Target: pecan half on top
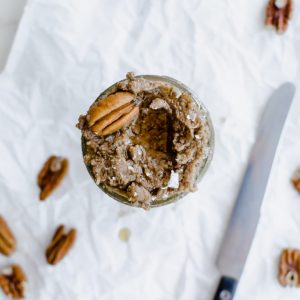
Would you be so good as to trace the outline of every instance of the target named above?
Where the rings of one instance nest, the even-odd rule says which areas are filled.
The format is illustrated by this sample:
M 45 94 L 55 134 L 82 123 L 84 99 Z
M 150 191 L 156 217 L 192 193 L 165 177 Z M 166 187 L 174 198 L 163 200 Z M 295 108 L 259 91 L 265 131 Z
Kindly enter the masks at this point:
M 9 297 L 13 299 L 20 299 L 24 298 L 25 294 L 25 283 L 27 280 L 25 275 L 22 269 L 19 265 L 14 264 L 7 268 L 2 270 L 0 274 L 0 286 L 4 293 Z
M 138 116 L 139 112 L 139 108 L 134 100 L 135 96 L 131 93 L 127 92 L 119 92 L 110 95 L 105 98 L 100 100 L 90 107 L 87 116 L 88 124 L 92 131 L 98 135 L 107 135 L 111 134 L 128 125 Z
M 50 156 L 48 160 L 45 163 L 38 175 L 38 184 L 40 188 L 40 200 L 44 200 L 52 193 L 55 188 L 57 188 L 65 176 L 68 170 L 68 166 L 69 164 L 67 159 L 65 158 L 54 156 Z
M 282 286 L 291 286 L 296 287 L 300 286 L 300 250 L 292 249 L 284 249 L 281 255 L 279 265 L 279 281 Z
M 284 33 L 288 27 L 288 23 L 291 18 L 293 9 L 293 4 L 292 0 L 270 0 L 267 6 L 266 13 L 265 22 L 266 26 L 273 27 L 275 28 L 278 33 Z
M 73 246 L 76 239 L 76 237 L 77 233 L 75 229 L 71 229 L 68 233 L 65 233 L 65 229 L 64 225 L 60 225 L 55 232 L 51 242 L 47 248 L 46 251 L 46 258 L 49 264 L 54 265 L 56 264 L 66 256 L 69 251 Z
M 7 224 L 4 218 L 0 215 L 0 253 L 1 253 L 7 256 L 11 255 L 15 250 L 16 248 L 16 240 L 13 234 Z
M 300 192 L 300 169 L 298 169 L 294 175 L 291 181 L 293 185 L 298 192 Z

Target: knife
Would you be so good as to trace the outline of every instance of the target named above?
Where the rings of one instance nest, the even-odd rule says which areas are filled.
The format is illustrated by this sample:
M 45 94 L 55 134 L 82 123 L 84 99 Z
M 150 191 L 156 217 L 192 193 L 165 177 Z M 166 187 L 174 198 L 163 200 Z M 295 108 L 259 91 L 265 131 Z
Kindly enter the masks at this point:
M 216 264 L 222 276 L 213 300 L 232 300 L 239 280 L 243 270 L 254 236 L 259 218 L 261 204 L 264 196 L 277 147 L 285 121 L 295 93 L 295 86 L 291 83 L 285 83 L 276 90 L 271 97 L 268 102 L 261 120 L 256 141 L 253 147 L 248 164 L 231 216 L 230 221 L 224 236 L 217 259 Z

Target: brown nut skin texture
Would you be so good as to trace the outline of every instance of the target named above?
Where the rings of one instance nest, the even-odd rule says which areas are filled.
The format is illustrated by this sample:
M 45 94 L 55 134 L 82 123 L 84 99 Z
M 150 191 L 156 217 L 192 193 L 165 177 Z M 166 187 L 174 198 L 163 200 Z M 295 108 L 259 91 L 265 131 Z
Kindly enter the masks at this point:
M 119 92 L 112 94 L 103 99 L 102 99 L 91 107 L 89 111 L 87 116 L 88 124 L 90 127 L 94 125 L 98 120 L 102 118 L 106 115 L 119 108 L 124 105 L 128 104 L 134 100 L 134 96 L 132 93 L 126 92 Z
M 60 184 L 66 175 L 68 171 L 69 167 L 69 163 L 67 159 L 65 158 L 61 158 L 53 155 L 48 158 L 48 159 L 44 164 L 38 175 L 38 185 L 40 188 L 40 195 L 39 197 L 41 201 L 45 200 Z M 54 164 L 56 160 L 60 160 L 60 168 L 57 170 L 53 172 L 50 166 Z
M 9 267 L 10 273 L 11 274 L 1 273 L 0 274 L 0 286 L 4 294 L 13 299 L 23 299 L 25 296 L 25 283 L 27 280 L 26 276 L 21 266 L 16 264 L 14 264 Z
M 279 262 L 278 279 L 280 284 L 285 287 L 288 286 L 300 287 L 300 250 L 295 249 L 291 249 L 287 248 L 289 249 L 284 249 L 281 254 Z
M 11 230 L 8 225 L 3 216 L 0 215 L 0 253 L 1 253 L 6 256 L 9 256 L 15 251 L 16 247 L 16 240 Z
M 139 112 L 139 107 L 134 107 L 130 112 L 122 117 L 118 120 L 107 127 L 102 131 L 102 135 L 107 135 L 111 134 L 124 127 L 128 125 L 138 116 Z
M 95 134 L 99 136 L 103 136 L 111 134 L 121 129 L 129 124 L 135 120 L 139 113 L 139 109 L 135 100 L 135 96 L 131 93 L 127 92 L 119 92 L 110 95 L 103 99 L 101 99 L 95 104 L 91 107 L 87 115 L 88 125 Z
M 294 178 L 296 179 L 292 179 L 292 183 L 295 189 L 300 193 L 300 178 Z
M 131 104 L 129 103 L 113 111 L 94 124 L 91 128 L 95 133 L 101 135 L 104 129 L 110 125 L 114 122 L 121 118 L 122 116 L 127 114 L 134 108 L 134 104 L 132 102 Z
M 277 32 L 281 34 L 285 32 L 287 29 L 290 18 L 291 20 L 293 9 L 293 1 L 291 0 L 287 0 L 287 4 L 282 8 L 278 8 L 275 3 L 276 3 L 276 0 L 269 0 L 266 10 L 265 23 L 266 26 L 270 27 L 274 27 Z
M 65 233 L 65 229 L 64 225 L 60 225 L 55 232 L 51 242 L 47 248 L 46 251 L 46 258 L 48 263 L 52 265 L 55 265 L 65 257 L 73 246 L 76 239 L 77 233 L 76 229 L 72 229 L 67 233 Z

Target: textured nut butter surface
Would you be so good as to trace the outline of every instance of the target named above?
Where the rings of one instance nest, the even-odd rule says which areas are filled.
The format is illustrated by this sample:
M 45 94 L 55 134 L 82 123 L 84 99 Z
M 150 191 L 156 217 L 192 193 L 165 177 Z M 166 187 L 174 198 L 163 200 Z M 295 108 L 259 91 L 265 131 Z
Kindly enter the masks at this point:
M 114 91 L 99 97 L 86 114 L 80 117 L 77 126 L 82 131 L 86 152 L 83 160 L 91 170 L 96 183 L 125 196 L 135 205 L 148 209 L 153 201 L 166 199 L 171 196 L 182 193 L 196 190 L 196 181 L 197 175 L 206 158 L 209 147 L 210 130 L 203 112 L 188 93 L 183 93 L 169 84 L 158 81 L 153 81 L 142 78 L 137 78 L 130 72 L 126 80 L 119 82 Z M 108 134 L 103 134 L 103 128 L 107 128 L 107 124 L 113 124 L 133 109 L 136 109 L 136 114 L 128 122 L 120 123 Z M 118 115 L 120 108 L 123 112 Z

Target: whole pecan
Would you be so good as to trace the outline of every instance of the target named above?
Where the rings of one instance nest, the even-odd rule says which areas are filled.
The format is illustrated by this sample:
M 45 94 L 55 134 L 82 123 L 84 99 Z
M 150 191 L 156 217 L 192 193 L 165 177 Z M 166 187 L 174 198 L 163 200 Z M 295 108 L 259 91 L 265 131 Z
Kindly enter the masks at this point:
M 7 256 L 11 255 L 15 250 L 16 246 L 16 240 L 13 234 L 7 224 L 4 218 L 0 215 L 0 253 L 1 253 Z
M 103 99 L 99 100 L 96 104 L 92 105 L 88 112 L 87 117 L 88 124 L 92 131 L 99 135 L 107 135 L 113 133 L 129 124 L 138 116 L 139 112 L 139 108 L 134 100 L 134 94 L 127 92 L 119 92 L 110 95 Z
M 14 264 L 7 268 L 2 270 L 0 274 L 0 286 L 4 293 L 9 297 L 13 299 L 20 299 L 24 298 L 25 294 L 25 283 L 27 280 L 25 275 L 22 269 L 19 265 Z
M 291 18 L 293 8 L 293 4 L 292 0 L 269 0 L 269 2 L 267 6 L 266 13 L 265 22 L 266 26 L 274 27 L 278 33 L 283 33 L 287 30 L 288 23 Z
M 64 225 L 60 225 L 55 232 L 51 242 L 47 248 L 46 251 L 46 258 L 49 264 L 54 265 L 56 264 L 65 257 L 71 248 L 72 248 L 76 238 L 77 233 L 75 229 L 71 229 L 68 233 L 65 233 L 65 230 Z
M 65 176 L 68 170 L 68 164 L 69 166 L 68 159 L 55 156 L 50 156 L 48 160 L 46 161 L 38 175 L 38 184 L 41 190 L 40 193 L 40 200 L 45 200 L 61 182 Z
M 292 286 L 296 287 L 300 286 L 300 250 L 292 249 L 284 249 L 282 252 L 280 259 L 279 266 L 279 276 L 278 274 L 280 284 L 284 286 Z

